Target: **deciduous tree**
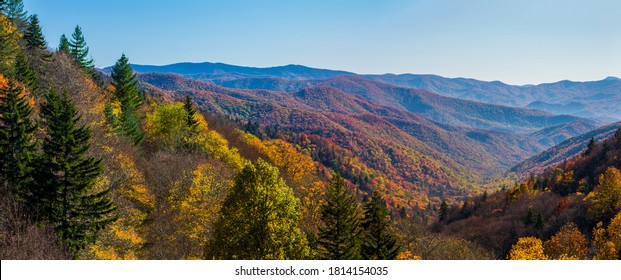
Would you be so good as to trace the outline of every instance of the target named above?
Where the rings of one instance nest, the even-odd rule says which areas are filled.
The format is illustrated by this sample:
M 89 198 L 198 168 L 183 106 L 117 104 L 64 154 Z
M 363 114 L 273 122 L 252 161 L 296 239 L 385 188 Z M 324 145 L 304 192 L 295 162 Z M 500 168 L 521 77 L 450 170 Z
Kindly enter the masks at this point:
M 248 165 L 236 176 L 234 185 L 227 195 L 222 205 L 220 216 L 214 225 L 214 236 L 206 248 L 206 259 L 302 259 L 309 255 L 309 250 L 306 239 L 298 227 L 299 217 L 299 204 L 298 199 L 294 197 L 293 192 L 278 175 L 278 170 L 259 158 L 256 163 Z
M 522 237 L 524 238 L 519 238 L 517 243 L 513 245 L 509 253 L 508 259 L 513 260 L 546 260 L 549 258 L 544 254 L 543 243 L 539 238 L 533 237 Z

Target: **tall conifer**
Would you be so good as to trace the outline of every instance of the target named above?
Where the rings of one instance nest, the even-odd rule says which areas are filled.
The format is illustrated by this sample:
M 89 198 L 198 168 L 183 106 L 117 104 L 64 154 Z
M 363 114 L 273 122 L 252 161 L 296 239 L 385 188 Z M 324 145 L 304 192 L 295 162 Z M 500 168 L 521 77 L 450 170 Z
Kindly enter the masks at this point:
M 25 53 L 19 52 L 16 58 L 16 62 L 15 69 L 16 78 L 23 83 L 29 88 L 31 92 L 35 92 L 39 89 L 39 85 L 37 76 L 36 72 L 32 70 L 30 66 L 30 62 L 28 58 Z
M 128 58 L 123 54 L 113 67 L 111 75 L 115 86 L 115 95 L 121 104 L 121 108 L 122 110 L 119 119 L 121 130 L 125 136 L 129 137 L 136 144 L 142 142 L 145 136 L 145 134 L 140 128 L 139 118 L 136 112 L 142 104 L 142 99 L 139 94 L 138 84 L 138 80 L 130 65 Z
M 371 260 L 391 260 L 396 258 L 399 253 L 399 247 L 396 243 L 396 239 L 391 230 L 390 226 L 390 222 L 384 199 L 376 192 L 374 192 L 370 201 L 364 206 L 364 218 L 362 224 L 364 231 L 364 235 L 361 252 L 364 259 Z
M 6 0 L 4 1 L 3 10 L 4 13 L 9 19 L 14 20 L 20 20 L 25 22 L 27 19 L 27 13 L 24 8 L 23 1 L 21 0 Z
M 35 14 L 31 16 L 28 22 L 27 28 L 24 34 L 24 40 L 26 41 L 26 45 L 29 49 L 33 49 L 46 50 L 47 48 L 47 43 L 41 30 L 39 22 L 38 15 Z
M 322 223 L 319 228 L 319 236 L 318 240 L 320 257 L 323 259 L 344 260 L 361 259 L 361 237 L 360 214 L 359 206 L 355 198 L 345 187 L 345 182 L 343 178 L 337 175 L 330 181 L 326 195 L 326 201 L 321 210 L 321 217 Z
M 186 95 L 184 102 L 184 109 L 187 113 L 187 117 L 186 124 L 191 131 L 195 131 L 198 127 L 198 122 L 195 117 L 196 111 L 196 109 L 194 108 L 192 100 L 190 95 Z
M 80 26 L 78 24 L 72 34 L 72 37 L 69 43 L 70 54 L 80 65 L 89 75 L 94 68 L 94 64 L 93 60 L 89 58 L 89 48 L 86 43 L 85 39 Z
M 26 196 L 26 191 L 24 187 L 31 170 L 32 154 L 35 146 L 33 136 L 36 127 L 31 118 L 32 110 L 31 106 L 23 94 L 23 89 L 12 81 L 9 81 L 8 85 L 0 89 L 0 177 L 4 179 L 8 184 L 10 189 L 22 199 Z
M 41 116 L 46 127 L 47 135 L 43 142 L 42 152 L 34 173 L 33 193 L 41 215 L 51 222 L 66 244 L 74 253 L 96 240 L 98 231 L 117 218 L 113 213 L 115 209 L 113 202 L 109 196 L 110 190 L 105 186 L 97 185 L 97 178 L 103 171 L 101 160 L 87 155 L 90 147 L 90 128 L 79 125 L 80 119 L 77 109 L 65 92 L 62 96 L 52 91 L 46 95 L 45 103 L 41 106 Z
M 69 41 L 66 36 L 65 34 L 62 34 L 59 40 L 59 44 L 58 49 L 59 52 L 65 52 L 66 54 L 70 54 L 71 51 L 69 50 L 71 49 Z

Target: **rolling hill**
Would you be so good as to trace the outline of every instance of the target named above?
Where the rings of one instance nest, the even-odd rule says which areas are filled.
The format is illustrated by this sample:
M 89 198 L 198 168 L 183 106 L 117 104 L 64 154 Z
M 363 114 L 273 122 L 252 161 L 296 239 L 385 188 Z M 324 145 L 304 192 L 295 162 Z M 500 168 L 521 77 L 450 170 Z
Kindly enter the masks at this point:
M 564 160 L 574 157 L 584 150 L 592 137 L 596 142 L 607 138 L 614 134 L 617 129 L 621 127 L 621 122 L 617 122 L 596 129 L 569 139 L 558 144 L 518 164 L 510 169 L 509 172 L 517 174 L 523 177 L 529 174 L 538 174 L 550 168 L 559 164 Z
M 344 75 L 355 75 L 371 80 L 403 87 L 422 89 L 445 96 L 493 104 L 544 110 L 556 114 L 568 114 L 585 118 L 596 118 L 602 121 L 611 122 L 621 120 L 621 113 L 617 108 L 621 107 L 621 78 L 609 77 L 599 81 L 577 82 L 564 80 L 559 82 L 520 86 L 510 85 L 497 81 L 489 82 L 465 78 L 447 78 L 435 75 L 400 74 L 360 75 L 345 71 L 312 68 L 299 65 L 291 65 L 263 68 L 238 66 L 220 63 L 206 63 L 180 63 L 162 66 L 140 65 L 132 65 L 135 71 L 145 73 L 149 72 L 172 73 L 179 74 L 189 78 L 205 81 L 231 88 L 250 89 L 264 89 L 291 92 L 313 85 L 320 85 L 321 82 L 311 80 L 326 79 Z M 110 72 L 107 67 L 103 72 Z

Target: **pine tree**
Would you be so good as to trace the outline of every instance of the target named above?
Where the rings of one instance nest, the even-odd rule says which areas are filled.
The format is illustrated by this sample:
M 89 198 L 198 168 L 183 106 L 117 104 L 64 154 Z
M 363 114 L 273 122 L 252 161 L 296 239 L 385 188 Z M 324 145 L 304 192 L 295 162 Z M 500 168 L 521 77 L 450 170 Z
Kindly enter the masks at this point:
M 27 13 L 24 8 L 23 1 L 21 0 L 5 0 L 3 6 L 3 11 L 6 16 L 10 19 L 13 20 L 17 20 L 26 21 L 27 19 Z
M 364 206 L 364 218 L 362 225 L 365 233 L 364 236 L 361 251 L 363 259 L 372 260 L 392 260 L 396 258 L 401 248 L 396 243 L 396 239 L 390 228 L 390 222 L 386 208 L 385 202 L 377 192 L 374 192 L 370 201 Z
M 72 57 L 76 60 L 85 71 L 86 73 L 90 74 L 94 69 L 94 64 L 93 60 L 88 57 L 89 49 L 87 45 L 83 34 L 81 29 L 78 24 L 72 34 L 72 38 L 69 43 L 69 52 Z
M 186 95 L 184 102 L 184 109 L 187 113 L 187 118 L 186 123 L 188 127 L 191 131 L 195 131 L 198 127 L 198 122 L 195 118 L 196 110 L 193 106 L 193 103 L 190 95 Z
M 308 256 L 309 250 L 305 236 L 300 230 L 298 226 L 300 216 L 298 199 L 294 195 L 292 189 L 288 187 L 278 173 L 278 169 L 260 159 L 255 163 L 247 166 L 235 177 L 235 183 L 223 202 L 219 217 L 214 226 L 213 239 L 208 242 L 205 255 L 207 259 L 302 259 Z
M 524 225 L 527 226 L 533 225 L 535 223 L 535 219 L 536 219 L 533 211 L 533 207 L 531 205 L 528 209 L 527 215 L 526 216 L 523 220 Z
M 30 62 L 28 58 L 25 54 L 20 52 L 17 56 L 16 61 L 15 70 L 16 78 L 30 89 L 31 92 L 36 92 L 39 88 L 38 78 L 36 73 L 30 67 Z
M 319 251 L 321 259 L 346 260 L 361 259 L 361 232 L 359 206 L 354 196 L 346 190 L 344 179 L 337 175 L 330 181 L 326 195 L 326 201 L 321 210 L 321 217 L 322 223 L 319 228 Z
M 69 41 L 66 36 L 65 34 L 62 34 L 59 40 L 59 44 L 58 49 L 59 52 L 66 52 L 64 53 L 69 54 L 71 53 L 71 49 Z
M 140 121 L 138 117 L 134 112 L 129 109 L 127 105 L 122 105 L 121 114 L 119 119 L 117 120 L 120 125 L 120 132 L 131 140 L 134 145 L 138 145 L 143 141 L 147 134 L 140 128 Z
M 38 206 L 39 212 L 44 218 L 52 223 L 61 238 L 74 253 L 96 240 L 98 231 L 117 218 L 113 213 L 115 209 L 113 202 L 109 196 L 110 190 L 105 186 L 97 185 L 97 179 L 103 171 L 101 160 L 87 155 L 90 147 L 90 128 L 83 126 L 79 126 L 80 118 L 76 107 L 66 93 L 59 95 L 52 90 L 46 97 L 45 102 L 41 107 L 41 116 L 45 124 L 47 135 L 43 142 L 42 152 L 33 175 L 34 181 L 32 187 L 34 204 Z
M 4 179 L 13 193 L 22 199 L 26 196 L 24 187 L 30 174 L 32 157 L 32 153 L 35 147 L 33 136 L 36 126 L 31 118 L 32 109 L 29 103 L 23 95 L 23 89 L 10 80 L 8 86 L 0 88 L 0 178 Z
M 26 32 L 25 30 L 24 35 L 24 40 L 26 41 L 26 45 L 29 49 L 33 49 L 46 50 L 47 48 L 47 43 L 41 30 L 40 23 L 39 25 L 38 15 L 35 14 L 31 16 L 27 26 Z
M 138 79 L 132 69 L 127 57 L 123 54 L 113 67 L 111 75 L 115 86 L 115 95 L 121 104 L 122 111 L 119 120 L 123 134 L 131 139 L 136 144 L 141 143 L 145 137 L 145 133 L 141 130 L 139 118 L 136 113 L 142 104 L 142 99 L 139 94 L 138 83 Z
M 5 12 L 6 0 L 0 0 L 0 14 L 4 14 Z
M 443 200 L 440 208 L 439 217 L 439 221 L 442 222 L 446 222 L 446 221 L 448 217 L 448 203 L 445 201 L 447 200 Z
M 592 151 L 595 145 L 595 141 L 594 138 L 591 138 L 587 146 L 587 148 L 584 153 L 584 155 L 589 155 Z

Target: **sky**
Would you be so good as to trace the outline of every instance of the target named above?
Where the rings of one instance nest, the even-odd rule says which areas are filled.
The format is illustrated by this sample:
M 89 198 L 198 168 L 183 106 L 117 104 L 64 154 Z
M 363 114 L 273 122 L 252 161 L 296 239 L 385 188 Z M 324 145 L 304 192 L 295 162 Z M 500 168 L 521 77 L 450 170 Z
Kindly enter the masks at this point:
M 262 0 L 229 0 L 225 1 L 197 0 L 108 0 L 104 1 L 64 0 L 23 0 L 29 14 L 38 14 L 44 34 L 50 47 L 55 48 L 62 33 L 69 37 L 78 23 L 81 27 L 97 67 L 111 66 L 124 52 L 133 64 L 163 65 L 179 62 L 219 62 L 236 65 L 262 67 L 295 64 L 367 74 L 396 73 L 435 74 L 447 77 L 462 77 L 520 85 L 570 80 L 579 81 L 600 80 L 608 76 L 621 77 L 621 1 L 613 0 L 567 1 L 537 0 L 402 0 Z

